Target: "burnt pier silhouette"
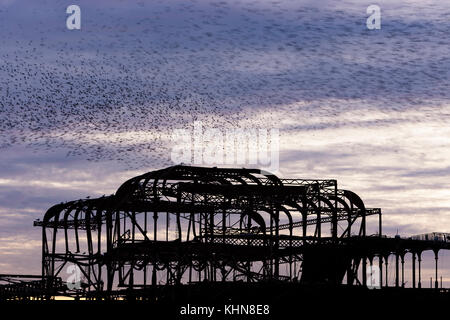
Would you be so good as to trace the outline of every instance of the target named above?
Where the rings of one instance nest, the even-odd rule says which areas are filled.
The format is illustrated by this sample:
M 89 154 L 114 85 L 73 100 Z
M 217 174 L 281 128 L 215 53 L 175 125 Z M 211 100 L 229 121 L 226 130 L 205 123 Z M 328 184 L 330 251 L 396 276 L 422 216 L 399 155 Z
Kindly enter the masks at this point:
M 378 286 L 379 290 L 371 290 L 371 295 L 384 294 L 411 296 L 429 296 L 448 299 L 449 293 L 439 282 L 438 266 L 439 250 L 450 250 L 450 235 L 445 233 L 432 233 L 407 237 L 388 237 L 383 235 L 381 209 L 367 208 L 361 198 L 352 191 L 339 189 L 336 180 L 285 179 L 257 169 L 202 167 L 178 165 L 137 176 L 123 183 L 114 195 L 72 201 L 53 206 L 33 225 L 42 229 L 42 269 L 39 275 L 0 274 L 0 300 L 50 300 L 59 295 L 90 300 L 139 300 L 162 303 L 189 301 L 207 301 L 214 303 L 225 301 L 281 301 L 299 296 L 339 295 L 346 293 L 356 296 L 367 293 L 371 286 Z M 431 288 L 424 288 L 422 274 L 422 260 L 424 251 L 434 252 L 435 274 Z M 80 278 L 71 285 L 63 279 L 69 266 L 75 266 Z M 405 279 L 405 261 L 411 259 L 410 279 Z M 395 261 L 394 274 L 390 274 L 388 259 L 393 256 Z M 376 284 L 369 270 L 378 270 Z M 387 281 L 393 275 L 394 283 Z

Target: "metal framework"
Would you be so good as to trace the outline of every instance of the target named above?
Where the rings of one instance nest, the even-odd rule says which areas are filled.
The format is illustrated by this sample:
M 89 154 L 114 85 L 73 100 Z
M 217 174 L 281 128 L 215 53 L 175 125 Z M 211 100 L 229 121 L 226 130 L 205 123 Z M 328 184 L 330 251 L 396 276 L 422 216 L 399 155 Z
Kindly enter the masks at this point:
M 377 256 L 381 267 L 385 260 L 387 277 L 388 255 L 395 254 L 397 258 L 396 286 L 399 286 L 399 256 L 404 263 L 405 253 L 411 252 L 419 258 L 419 288 L 420 284 L 420 253 L 425 250 L 437 251 L 450 245 L 444 235 L 444 241 L 412 238 L 408 239 L 387 238 L 382 236 L 381 210 L 377 208 L 366 208 L 360 197 L 351 191 L 338 189 L 336 180 L 281 179 L 270 173 L 255 169 L 210 168 L 179 165 L 147 173 L 126 181 L 114 195 L 93 199 L 79 200 L 55 205 L 46 212 L 42 221 L 35 221 L 34 225 L 42 227 L 42 274 L 47 290 L 57 287 L 65 268 L 70 264 L 75 264 L 83 274 L 83 287 L 72 290 L 66 288 L 63 294 L 96 299 L 110 299 L 128 297 L 157 300 L 161 288 L 184 284 L 193 285 L 197 283 L 276 282 L 292 282 L 302 284 L 367 285 L 366 268 Z M 368 234 L 369 219 L 375 234 Z
M 35 224 L 42 226 L 43 252 L 43 276 L 58 276 L 67 263 L 75 263 L 80 267 L 87 282 L 87 290 L 97 294 L 110 294 L 119 288 L 144 289 L 150 286 L 170 285 L 200 281 L 231 281 L 244 280 L 249 282 L 269 280 L 300 281 L 325 280 L 326 273 L 318 276 L 313 273 L 301 276 L 305 250 L 313 245 L 338 243 L 340 239 L 352 237 L 354 230 L 358 236 L 366 237 L 366 216 L 378 215 L 379 231 L 381 235 L 381 209 L 367 209 L 360 198 L 353 192 L 338 189 L 336 180 L 281 179 L 271 174 L 260 170 L 175 166 L 141 175 L 125 182 L 113 196 L 71 202 L 54 206 L 46 214 L 43 221 Z M 341 282 L 343 275 L 334 281 Z

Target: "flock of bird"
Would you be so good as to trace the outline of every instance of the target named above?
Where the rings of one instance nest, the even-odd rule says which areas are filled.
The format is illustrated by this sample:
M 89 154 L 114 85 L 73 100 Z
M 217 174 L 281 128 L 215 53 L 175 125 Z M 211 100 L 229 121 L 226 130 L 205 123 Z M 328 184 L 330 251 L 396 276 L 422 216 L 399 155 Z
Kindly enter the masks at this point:
M 361 100 L 365 109 L 413 107 L 423 99 L 433 96 L 438 100 L 449 95 L 445 82 L 448 78 L 448 59 L 441 49 L 449 43 L 435 41 L 445 33 L 445 26 L 433 26 L 435 33 L 420 37 L 430 32 L 419 28 L 408 31 L 407 25 L 389 23 L 377 34 L 364 28 L 365 16 L 326 8 L 319 10 L 298 4 L 230 2 L 156 1 L 150 3 L 113 1 L 101 4 L 82 4 L 82 30 L 65 30 L 64 1 L 51 1 L 38 4 L 28 1 L 29 12 L 14 2 L 0 9 L 0 145 L 3 150 L 19 143 L 40 150 L 67 149 L 67 156 L 78 156 L 90 161 L 115 160 L 133 168 L 170 163 L 170 134 L 176 129 L 191 129 L 194 121 L 201 120 L 204 126 L 223 128 L 245 127 L 270 129 L 283 125 L 301 131 L 311 117 L 322 117 L 331 123 L 341 114 L 361 108 Z M 422 43 L 413 42 L 414 38 L 421 38 Z M 319 128 L 311 125 L 304 130 Z

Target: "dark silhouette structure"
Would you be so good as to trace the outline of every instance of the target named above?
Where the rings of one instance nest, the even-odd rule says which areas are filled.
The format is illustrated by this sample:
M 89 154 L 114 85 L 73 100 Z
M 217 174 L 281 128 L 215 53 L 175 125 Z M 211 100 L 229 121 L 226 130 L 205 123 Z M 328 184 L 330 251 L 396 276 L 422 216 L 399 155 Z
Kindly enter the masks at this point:
M 450 236 L 441 232 L 407 238 L 389 238 L 382 235 L 382 214 L 379 208 L 366 208 L 360 197 L 351 191 L 338 189 L 336 180 L 281 179 L 270 173 L 255 169 L 208 168 L 178 165 L 144 174 L 126 181 L 114 195 L 59 204 L 49 209 L 41 220 L 33 223 L 42 228 L 42 274 L 31 290 L 19 289 L 27 285 L 27 281 L 12 282 L 12 276 L 4 275 L 11 283 L 0 290 L 4 298 L 33 297 L 47 299 L 58 294 L 90 299 L 137 299 L 158 301 L 204 288 L 205 292 L 220 291 L 230 293 L 267 284 L 284 289 L 321 286 L 331 287 L 365 287 L 373 283 L 367 277 L 367 268 L 375 265 L 381 268 L 379 275 L 381 287 L 388 287 L 388 257 L 395 255 L 395 287 L 400 288 L 405 284 L 404 269 L 405 255 L 410 252 L 412 259 L 412 288 L 421 288 L 421 253 L 432 249 L 436 258 L 435 288 L 439 291 L 437 262 L 439 249 L 450 249 Z M 68 265 L 75 265 L 81 276 L 79 286 L 69 287 L 61 280 Z

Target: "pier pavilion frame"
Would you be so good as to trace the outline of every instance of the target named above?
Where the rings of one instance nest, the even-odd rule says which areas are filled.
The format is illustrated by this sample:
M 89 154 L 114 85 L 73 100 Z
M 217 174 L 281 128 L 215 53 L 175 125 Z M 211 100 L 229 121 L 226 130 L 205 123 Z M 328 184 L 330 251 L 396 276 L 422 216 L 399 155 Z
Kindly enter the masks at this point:
M 270 173 L 254 169 L 210 168 L 179 165 L 150 172 L 126 181 L 114 195 L 59 204 L 49 209 L 41 222 L 36 220 L 35 225 L 42 227 L 42 276 L 49 280 L 61 277 L 69 264 L 76 264 L 82 274 L 83 287 L 65 293 L 71 295 L 82 295 L 93 298 L 116 298 L 132 292 L 134 296 L 152 299 L 156 288 L 202 282 L 250 282 L 273 281 L 299 282 L 304 284 L 325 283 L 333 285 L 367 285 L 366 268 L 378 256 L 381 266 L 385 258 L 394 252 L 395 245 L 382 236 L 381 209 L 367 209 L 360 197 L 351 191 L 338 189 L 336 180 L 281 179 Z M 375 239 L 382 242 L 374 249 L 371 242 Z M 374 234 L 368 234 L 369 218 Z

